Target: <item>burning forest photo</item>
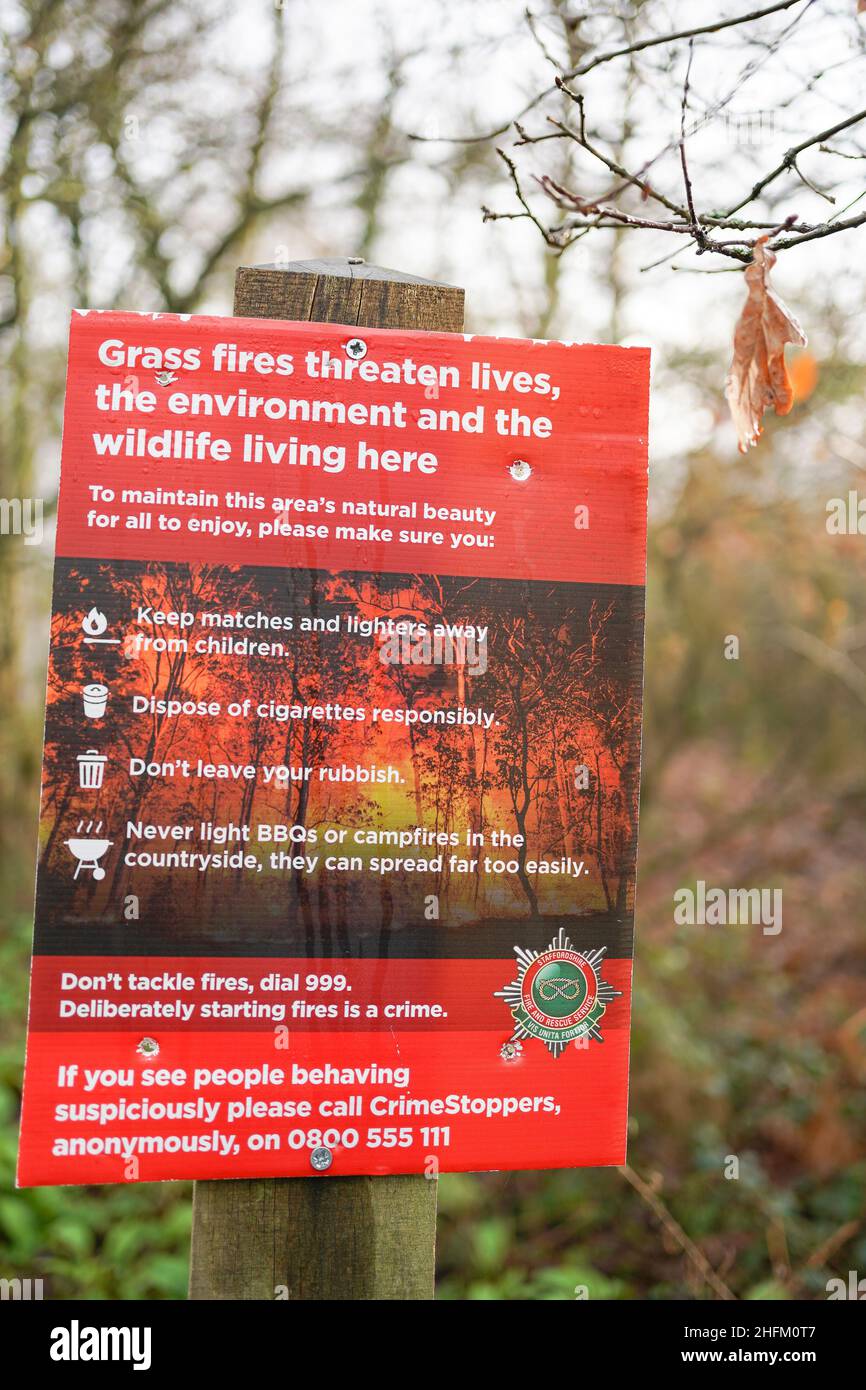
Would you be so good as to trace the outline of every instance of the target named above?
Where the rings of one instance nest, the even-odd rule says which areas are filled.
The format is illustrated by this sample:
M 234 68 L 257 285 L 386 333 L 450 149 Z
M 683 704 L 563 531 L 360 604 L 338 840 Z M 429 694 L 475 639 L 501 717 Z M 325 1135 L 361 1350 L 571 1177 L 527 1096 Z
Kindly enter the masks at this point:
M 491 929 L 514 922 L 549 935 L 551 920 L 630 929 L 637 818 L 642 590 L 631 587 L 165 563 L 66 561 L 57 566 L 46 737 L 39 890 L 43 950 L 111 942 L 112 950 L 134 950 L 145 938 L 170 953 L 216 941 L 239 950 L 357 951 L 368 954 L 412 954 L 412 936 L 458 938 L 467 954 L 484 954 Z

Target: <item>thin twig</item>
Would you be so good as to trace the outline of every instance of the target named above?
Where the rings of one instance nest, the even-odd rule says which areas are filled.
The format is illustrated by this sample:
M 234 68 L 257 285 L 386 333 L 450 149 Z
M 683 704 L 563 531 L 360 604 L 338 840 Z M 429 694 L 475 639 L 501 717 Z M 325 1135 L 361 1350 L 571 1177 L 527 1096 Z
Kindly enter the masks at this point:
M 535 17 L 527 7 L 524 13 L 524 17 L 531 35 L 542 55 L 551 66 L 560 72 L 564 71 L 564 65 L 553 56 L 537 30 Z
M 561 244 L 552 239 L 553 234 L 546 229 L 531 209 L 523 193 L 515 165 L 508 155 L 501 148 L 497 148 L 497 153 L 506 166 L 518 200 L 523 208 L 525 214 L 533 223 L 541 233 L 547 244 L 561 249 Z M 495 220 L 495 215 L 488 214 L 484 220 Z
M 564 75 L 569 80 L 585 75 L 596 67 L 618 58 L 653 47 L 708 33 L 713 33 L 754 21 L 768 15 L 788 9 L 802 2 L 808 7 L 813 0 L 777 0 L 776 4 L 741 16 L 643 41 L 602 54 Z M 427 136 L 414 132 L 407 132 L 407 138 L 413 142 L 467 144 L 486 143 L 508 132 L 512 125 L 538 107 L 556 89 L 555 84 L 545 88 L 522 107 L 515 115 L 496 127 L 483 133 L 464 136 Z
M 704 34 L 720 32 L 725 29 L 747 23 L 790 8 L 802 0 L 779 0 L 775 4 L 745 15 L 640 41 L 616 50 L 609 51 L 589 60 L 566 75 L 569 80 L 586 74 L 598 66 L 623 56 L 643 51 L 651 47 L 664 45 L 684 39 L 691 39 Z
M 747 196 L 728 209 L 725 215 L 732 216 L 760 195 L 766 187 L 784 173 L 792 168 L 799 155 L 819 142 L 823 142 L 839 132 L 852 126 L 866 119 L 866 108 L 852 116 L 848 117 L 829 128 L 803 141 L 786 152 L 779 164 L 755 184 Z
M 866 153 L 854 153 L 834 149 L 823 144 L 819 146 L 819 152 L 851 160 L 862 160 L 866 159 Z
M 804 184 L 812 191 L 835 206 L 835 198 L 819 187 L 803 173 L 795 159 L 791 167 Z
M 769 249 L 776 251 L 788 249 L 803 243 L 818 239 L 862 225 L 866 222 L 866 212 L 855 217 L 835 222 L 830 221 L 822 226 L 805 233 L 790 236 L 772 244 Z
M 735 1295 L 718 1275 L 702 1252 L 695 1244 L 665 1206 L 651 1186 L 642 1179 L 629 1164 L 618 1167 L 619 1172 L 650 1207 L 664 1228 L 680 1247 L 708 1285 L 720 1299 L 727 1301 L 737 1301 Z
M 692 185 L 688 167 L 686 152 L 686 117 L 688 106 L 689 83 L 694 52 L 694 36 L 689 39 L 689 54 L 684 81 L 681 105 L 681 131 L 679 145 L 680 158 L 690 222 L 691 233 L 698 246 L 698 254 L 702 254 L 707 248 L 707 237 L 699 223 L 695 209 Z

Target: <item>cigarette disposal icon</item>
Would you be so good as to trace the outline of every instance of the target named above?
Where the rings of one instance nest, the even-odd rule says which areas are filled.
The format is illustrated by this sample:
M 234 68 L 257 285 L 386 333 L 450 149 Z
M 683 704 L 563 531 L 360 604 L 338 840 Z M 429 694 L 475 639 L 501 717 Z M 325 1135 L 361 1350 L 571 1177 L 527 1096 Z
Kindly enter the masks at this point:
M 92 683 L 82 686 L 83 707 L 85 716 L 91 719 L 99 719 L 105 715 L 109 691 L 106 685 L 99 683 Z

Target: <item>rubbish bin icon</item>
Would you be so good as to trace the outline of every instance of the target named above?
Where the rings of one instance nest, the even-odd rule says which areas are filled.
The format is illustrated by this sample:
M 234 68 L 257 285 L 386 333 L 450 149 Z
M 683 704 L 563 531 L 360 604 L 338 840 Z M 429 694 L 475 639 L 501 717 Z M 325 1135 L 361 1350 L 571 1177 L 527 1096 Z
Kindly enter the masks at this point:
M 104 767 L 107 760 L 106 755 L 99 755 L 98 750 L 90 749 L 85 753 L 77 756 L 80 787 L 88 789 L 99 789 L 103 783 Z
M 92 719 L 102 718 L 105 714 L 108 695 L 108 686 L 98 683 L 86 684 L 82 689 L 83 707 L 85 716 Z

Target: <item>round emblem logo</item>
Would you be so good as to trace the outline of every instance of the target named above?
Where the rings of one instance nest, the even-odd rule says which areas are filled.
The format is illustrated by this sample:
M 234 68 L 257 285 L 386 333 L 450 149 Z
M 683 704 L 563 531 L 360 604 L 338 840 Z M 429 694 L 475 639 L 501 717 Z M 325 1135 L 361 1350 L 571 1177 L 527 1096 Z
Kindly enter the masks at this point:
M 522 1004 L 529 1017 L 540 1025 L 565 1031 L 582 1022 L 591 1011 L 597 996 L 597 980 L 587 961 L 579 954 L 570 950 L 551 950 L 540 955 L 527 970 L 522 981 Z
M 570 1042 L 585 1038 L 602 1041 L 599 1025 L 607 1004 L 620 993 L 600 976 L 604 948 L 592 950 L 585 955 L 575 950 L 562 928 L 547 950 L 540 953 L 514 948 L 518 959 L 518 978 L 496 994 L 505 1000 L 511 1010 L 514 1022 L 514 1039 L 536 1038 L 544 1042 L 554 1056 L 559 1056 Z

